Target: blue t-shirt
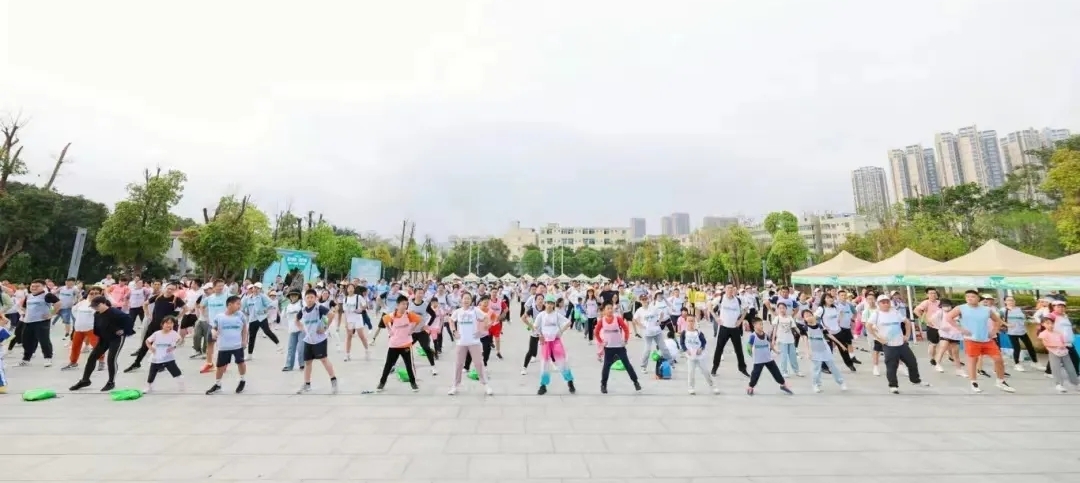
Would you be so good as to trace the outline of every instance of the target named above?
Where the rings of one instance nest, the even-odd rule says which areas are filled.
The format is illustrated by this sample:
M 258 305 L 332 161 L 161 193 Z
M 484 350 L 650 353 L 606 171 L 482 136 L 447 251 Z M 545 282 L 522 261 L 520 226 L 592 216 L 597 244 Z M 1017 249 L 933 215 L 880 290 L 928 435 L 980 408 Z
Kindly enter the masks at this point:
M 201 305 L 206 308 L 207 314 L 207 319 L 210 323 L 212 328 L 214 326 L 215 320 L 218 315 L 225 313 L 226 309 L 226 303 L 229 295 L 225 293 L 214 294 L 203 297 Z
M 217 350 L 220 352 L 241 349 L 243 346 L 243 329 L 245 325 L 245 318 L 241 312 L 236 312 L 232 314 L 222 313 L 217 315 L 213 320 L 213 326 L 218 329 L 217 344 Z
M 308 344 L 317 344 L 327 340 L 328 334 L 324 331 L 319 334 L 319 328 L 325 328 L 324 318 L 329 312 L 329 308 L 318 303 L 312 307 L 304 306 L 297 314 L 297 319 L 302 323 L 304 334 L 304 342 Z
M 965 304 L 960 306 L 961 317 L 959 322 L 962 327 L 971 333 L 964 338 L 976 342 L 986 342 L 990 341 L 990 330 L 989 326 L 990 314 L 990 308 L 980 305 L 975 307 Z

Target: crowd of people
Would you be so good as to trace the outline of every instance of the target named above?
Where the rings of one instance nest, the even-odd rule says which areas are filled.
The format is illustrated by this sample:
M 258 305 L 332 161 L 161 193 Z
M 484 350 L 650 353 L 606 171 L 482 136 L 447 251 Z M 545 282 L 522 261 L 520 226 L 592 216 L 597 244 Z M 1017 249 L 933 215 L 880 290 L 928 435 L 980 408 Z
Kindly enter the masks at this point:
M 1003 337 L 1011 341 L 1014 371 L 1027 371 L 1020 358 L 1026 354 L 1029 367 L 1044 370 L 1060 393 L 1077 386 L 1078 355 L 1064 297 L 1042 298 L 1031 315 L 1018 307 L 1012 296 L 1000 301 L 971 289 L 956 306 L 930 287 L 918 303 L 909 303 L 900 292 L 882 293 L 870 287 L 852 291 L 836 288 L 797 291 L 789 287 L 631 282 L 547 284 L 527 282 L 484 284 L 352 280 L 334 283 L 315 280 L 297 289 L 279 279 L 265 287 L 262 283 L 195 280 L 153 281 L 108 277 L 96 284 L 36 280 L 25 287 L 0 281 L 0 392 L 8 386 L 3 356 L 21 345 L 20 367 L 31 365 L 40 348 L 44 368 L 53 366 L 52 326 L 62 324 L 66 359 L 59 370 L 81 372 L 71 391 L 90 387 L 94 372 L 107 372 L 102 392 L 115 389 L 119 357 L 127 341 L 135 337 L 134 361 L 121 372 L 136 373 L 149 356 L 145 392 L 152 392 L 158 374 L 167 371 L 183 391 L 183 377 L 176 350 L 190 343 L 190 359 L 203 361 L 198 371 L 215 379 L 205 394 L 220 393 L 229 366 L 235 366 L 237 394 L 246 388 L 247 361 L 251 361 L 261 332 L 283 360 L 282 372 L 304 371 L 298 395 L 311 391 L 314 365 L 323 367 L 331 394 L 339 390 L 329 348 L 331 340 L 344 362 L 352 360 L 357 340 L 367 361 L 376 345 L 386 344 L 385 359 L 375 392 L 383 391 L 389 377 L 396 373 L 416 391 L 416 370 L 425 363 L 436 376 L 446 350 L 454 380 L 447 394 L 456 394 L 465 375 L 478 381 L 487 395 L 494 394 L 486 369 L 492 355 L 503 360 L 503 334 L 515 313 L 528 338 L 520 373 L 527 376 L 531 362 L 539 361 L 538 395 L 551 390 L 553 368 L 571 394 L 578 391 L 564 338 L 571 330 L 596 347 L 595 356 L 602 364 L 599 392 L 606 393 L 612 368 L 623 369 L 637 391 L 643 390 L 638 374 L 670 379 L 676 365 L 684 370 L 690 395 L 699 375 L 714 393 L 720 391 L 713 381 L 730 345 L 738 372 L 747 378 L 746 393 L 752 396 L 765 370 L 785 393 L 792 393 L 789 381 L 809 367 L 813 392 L 823 392 L 822 375 L 830 375 L 841 391 L 848 389 L 843 372 L 856 372 L 867 352 L 873 376 L 885 375 L 889 392 L 898 393 L 900 375 L 917 385 L 928 386 L 912 347 L 912 340 L 926 340 L 930 368 L 942 374 L 948 358 L 958 376 L 968 379 L 972 392 L 981 392 L 980 377 L 990 377 L 998 390 L 1013 393 L 999 341 Z M 1038 337 L 1048 352 L 1046 365 L 1041 367 L 1027 328 L 1031 324 L 1039 325 Z M 633 339 L 641 339 L 641 356 L 631 357 L 627 349 Z M 989 358 L 992 375 L 982 367 Z

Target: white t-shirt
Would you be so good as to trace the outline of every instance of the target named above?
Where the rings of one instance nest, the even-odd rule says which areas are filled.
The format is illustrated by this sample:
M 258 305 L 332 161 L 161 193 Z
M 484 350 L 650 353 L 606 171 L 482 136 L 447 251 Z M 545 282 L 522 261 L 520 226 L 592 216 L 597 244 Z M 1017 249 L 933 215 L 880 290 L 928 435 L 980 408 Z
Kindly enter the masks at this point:
M 794 318 L 788 315 L 783 316 L 778 316 L 773 320 L 776 327 L 775 336 L 777 343 L 794 343 L 795 341 L 792 330 L 795 326 Z
M 742 314 L 742 307 L 737 296 L 733 297 L 729 297 L 725 295 L 719 305 L 719 315 L 721 326 L 728 328 L 736 328 L 739 324 L 739 319 Z
M 90 305 L 90 300 L 83 300 L 76 304 L 72 309 L 73 319 L 73 331 L 80 332 L 92 331 L 94 327 L 94 317 L 95 311 Z
M 900 346 L 904 344 L 903 326 L 906 317 L 897 310 L 890 310 L 886 312 L 876 311 L 871 315 L 867 325 L 874 325 L 878 335 L 885 339 L 888 346 Z
M 343 302 L 343 305 L 346 321 L 350 326 L 360 326 L 363 322 L 363 314 L 357 312 L 366 310 L 366 301 L 363 296 L 356 294 L 346 296 Z
M 644 326 L 644 336 L 655 336 L 660 334 L 662 330 L 660 326 L 660 315 L 655 308 L 656 307 L 642 305 L 642 307 L 638 308 L 634 315 L 634 319 L 641 322 Z
M 297 315 L 303 308 L 303 301 L 297 301 L 297 302 L 288 304 L 285 310 L 284 316 L 282 318 L 288 328 L 289 334 L 299 332 L 302 330 L 296 326 Z
M 479 324 L 485 316 L 477 307 L 470 307 L 468 308 L 459 308 L 454 311 L 451 316 L 456 325 L 459 335 L 457 342 L 458 346 L 469 346 L 481 344 L 478 336 Z
M 178 331 L 172 329 L 169 333 L 165 333 L 159 330 L 154 332 L 148 339 L 152 344 L 152 348 L 151 363 L 163 363 L 175 360 L 174 350 L 180 338 Z
M 556 311 L 550 313 L 543 311 L 536 315 L 535 320 L 536 325 L 541 337 L 546 341 L 552 341 L 557 339 L 559 331 L 565 326 L 568 321 L 564 316 Z

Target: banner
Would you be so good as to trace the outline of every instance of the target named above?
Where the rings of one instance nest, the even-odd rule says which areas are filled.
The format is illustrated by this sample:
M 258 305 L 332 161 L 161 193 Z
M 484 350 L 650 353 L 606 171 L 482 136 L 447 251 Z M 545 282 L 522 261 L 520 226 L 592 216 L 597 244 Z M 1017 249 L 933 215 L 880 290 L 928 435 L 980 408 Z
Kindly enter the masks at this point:
M 350 273 L 350 279 L 363 279 L 370 284 L 374 283 L 381 279 L 382 275 L 382 263 L 378 260 L 362 258 L 352 258 Z
M 291 250 L 279 249 L 277 250 L 286 269 L 286 270 L 303 269 L 307 267 L 311 262 L 311 257 L 310 252 L 299 251 Z

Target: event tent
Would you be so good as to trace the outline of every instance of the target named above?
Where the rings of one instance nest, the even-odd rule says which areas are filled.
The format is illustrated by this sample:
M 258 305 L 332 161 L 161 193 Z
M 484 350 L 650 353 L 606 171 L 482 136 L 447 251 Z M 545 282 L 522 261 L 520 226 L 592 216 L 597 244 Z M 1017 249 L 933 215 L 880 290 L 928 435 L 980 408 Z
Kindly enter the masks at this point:
M 470 273 L 466 275 L 463 279 L 463 281 L 471 283 L 479 282 L 480 281 L 480 277 L 479 277 L 475 274 L 470 272 Z
M 527 274 L 523 274 L 520 278 L 526 281 L 531 282 L 534 280 L 535 280 L 535 278 L 529 274 L 525 273 Z
M 513 282 L 517 281 L 517 278 L 513 275 L 509 273 L 505 273 L 500 279 L 501 281 L 506 282 Z
M 792 273 L 791 279 L 793 283 L 816 284 L 837 284 L 837 278 L 843 276 L 852 271 L 860 269 L 871 265 L 871 263 L 856 257 L 846 251 L 842 251 L 838 254 L 829 260 L 814 266 Z
M 1080 253 L 1075 254 L 1051 260 L 1037 264 L 1019 267 L 1019 271 L 1028 275 L 1057 276 L 1080 276 Z
M 568 283 L 572 281 L 572 279 L 568 276 L 564 274 L 560 274 L 559 276 L 555 278 L 555 281 L 559 283 Z
M 483 276 L 482 280 L 486 282 L 494 282 L 499 281 L 499 278 L 493 274 L 489 272 L 489 273 Z
M 545 273 L 536 278 L 537 281 L 545 283 L 548 283 L 552 281 L 552 277 L 549 275 Z
M 592 282 L 601 283 L 605 283 L 610 281 L 610 279 L 601 274 L 596 275 L 598 276 L 592 278 L 591 280 Z
M 442 282 L 451 282 L 456 281 L 461 279 L 461 277 L 457 275 L 452 273 L 442 279 Z
M 575 277 L 572 279 L 573 281 L 584 282 L 589 282 L 593 280 L 589 277 L 583 274 L 579 274 L 579 275 Z
M 1006 246 L 995 240 L 990 240 L 977 249 L 965 255 L 935 266 L 927 267 L 913 271 L 912 275 L 947 276 L 986 277 L 1000 277 L 1026 275 L 1022 268 L 1047 263 L 1046 259 L 1024 253 Z
M 886 259 L 843 274 L 839 277 L 842 283 L 852 285 L 872 284 L 877 285 L 909 285 L 918 280 L 906 280 L 906 278 L 922 270 L 926 270 L 941 265 L 941 262 L 925 257 L 910 249 L 906 248 L 900 252 Z

